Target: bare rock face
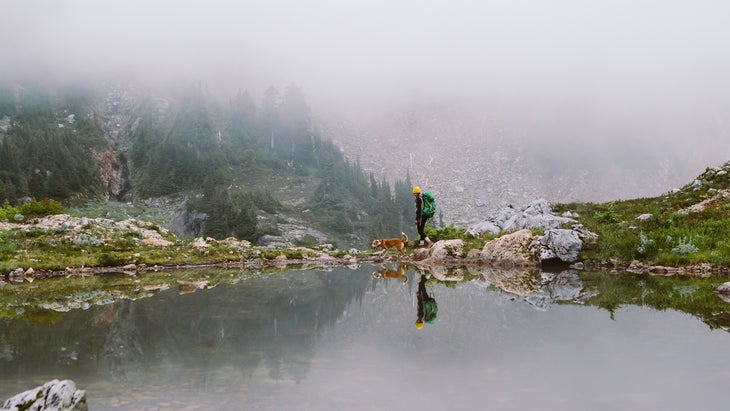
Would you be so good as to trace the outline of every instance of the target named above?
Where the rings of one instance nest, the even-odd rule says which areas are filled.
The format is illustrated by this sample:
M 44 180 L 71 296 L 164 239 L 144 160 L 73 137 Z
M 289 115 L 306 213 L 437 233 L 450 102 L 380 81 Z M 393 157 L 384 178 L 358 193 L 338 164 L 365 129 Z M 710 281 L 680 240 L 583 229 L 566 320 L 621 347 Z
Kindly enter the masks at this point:
M 518 209 L 511 206 L 502 209 L 495 215 L 484 221 L 471 225 L 466 231 L 473 236 L 478 236 L 483 233 L 488 232 L 494 234 L 516 230 L 534 228 L 538 228 L 555 229 L 566 223 L 576 223 L 574 219 L 553 214 L 548 202 L 544 199 L 538 199 L 533 201 L 524 208 Z
M 192 237 L 197 237 L 201 236 L 204 230 L 207 218 L 207 214 L 194 211 L 190 211 L 185 209 L 181 209 L 172 218 L 169 225 L 171 231 L 179 237 L 187 238 Z
M 497 266 L 537 266 L 540 262 L 540 256 L 539 245 L 537 240 L 530 230 L 525 229 L 498 238 L 488 242 L 483 248 L 480 254 L 479 258 L 485 262 Z
M 27 410 L 60 411 L 84 411 L 88 410 L 86 399 L 86 394 L 84 390 L 78 390 L 74 382 L 70 380 L 66 380 L 60 381 L 55 379 L 40 386 L 16 395 L 5 401 L 0 408 L 0 410 Z

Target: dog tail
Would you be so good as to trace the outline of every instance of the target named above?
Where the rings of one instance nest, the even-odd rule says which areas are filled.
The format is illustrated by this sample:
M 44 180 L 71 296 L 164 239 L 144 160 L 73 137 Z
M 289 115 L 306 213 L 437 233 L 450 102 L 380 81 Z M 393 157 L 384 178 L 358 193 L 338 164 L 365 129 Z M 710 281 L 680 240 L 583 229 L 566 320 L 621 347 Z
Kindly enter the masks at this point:
M 402 232 L 402 237 L 404 242 L 407 242 L 408 241 L 408 237 L 406 233 L 404 232 Z

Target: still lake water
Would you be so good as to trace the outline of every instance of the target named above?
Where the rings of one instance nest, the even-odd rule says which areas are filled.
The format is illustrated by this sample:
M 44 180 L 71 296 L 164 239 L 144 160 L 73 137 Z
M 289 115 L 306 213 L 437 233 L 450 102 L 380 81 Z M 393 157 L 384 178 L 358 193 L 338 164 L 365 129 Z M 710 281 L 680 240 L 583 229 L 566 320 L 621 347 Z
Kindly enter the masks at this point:
M 672 309 L 659 310 L 642 305 L 622 304 L 601 308 L 587 303 L 599 293 L 582 274 L 568 271 L 560 289 L 543 285 L 530 297 L 506 292 L 483 278 L 452 283 L 429 280 L 424 287 L 439 305 L 436 321 L 416 329 L 420 272 L 408 270 L 409 281 L 372 277 L 375 267 L 364 266 L 356 269 L 338 268 L 328 271 L 294 271 L 252 276 L 181 296 L 174 287 L 152 297 L 67 312 L 51 323 L 31 323 L 24 319 L 0 320 L 0 400 L 55 378 L 74 380 L 79 388 L 86 390 L 91 410 L 241 410 L 477 410 L 663 410 L 726 409 L 730 374 L 730 332 L 710 326 L 695 315 Z M 635 287 L 648 296 L 647 279 L 634 279 Z M 693 285 L 671 285 L 685 294 Z

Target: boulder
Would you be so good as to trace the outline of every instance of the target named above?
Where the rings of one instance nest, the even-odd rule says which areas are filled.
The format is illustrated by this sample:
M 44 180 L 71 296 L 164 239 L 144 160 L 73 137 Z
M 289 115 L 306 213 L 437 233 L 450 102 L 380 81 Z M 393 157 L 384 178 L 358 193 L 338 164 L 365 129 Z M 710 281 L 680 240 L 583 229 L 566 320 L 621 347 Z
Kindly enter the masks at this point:
M 60 381 L 55 379 L 40 386 L 16 395 L 5 401 L 0 408 L 0 410 L 11 410 L 16 411 L 21 410 L 66 411 L 84 411 L 88 410 L 85 391 L 77 389 L 74 382 L 70 380 L 66 380 Z
M 530 231 L 525 229 L 498 238 L 488 242 L 483 248 L 480 254 L 480 259 L 492 265 L 504 266 L 508 267 L 513 266 L 535 266 L 539 264 L 540 260 L 540 255 L 539 246 L 536 238 Z
M 462 240 L 458 239 L 452 240 L 441 240 L 436 242 L 428 249 L 430 258 L 433 259 L 441 260 L 449 258 L 462 258 L 464 253 L 464 244 Z
M 575 262 L 582 248 L 583 243 L 575 231 L 567 229 L 552 229 L 546 231 L 544 235 L 537 240 L 540 247 L 540 260 L 559 259 L 564 262 Z

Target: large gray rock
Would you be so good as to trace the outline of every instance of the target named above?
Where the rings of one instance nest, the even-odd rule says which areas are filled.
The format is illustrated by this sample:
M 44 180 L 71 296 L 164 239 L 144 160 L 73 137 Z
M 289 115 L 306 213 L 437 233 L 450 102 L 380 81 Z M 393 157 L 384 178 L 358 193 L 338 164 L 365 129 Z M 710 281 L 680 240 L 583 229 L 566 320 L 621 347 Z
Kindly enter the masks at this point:
M 575 262 L 582 248 L 583 243 L 578 234 L 574 230 L 564 229 L 552 229 L 546 231 L 544 235 L 537 240 L 540 247 L 540 256 L 541 260 L 558 259 L 565 262 Z
M 189 210 L 181 209 L 173 216 L 169 224 L 169 228 L 176 236 L 187 238 L 201 236 L 204 231 L 205 225 L 207 218 L 207 214 Z
M 554 215 L 546 199 L 538 199 L 521 209 L 517 209 L 511 206 L 502 209 L 495 215 L 482 222 L 479 222 L 468 227 L 467 232 L 474 236 L 479 236 L 483 233 L 488 232 L 493 234 L 497 234 L 501 232 L 535 228 L 555 229 L 566 223 L 575 223 L 575 219 Z
M 77 389 L 74 382 L 70 380 L 66 380 L 60 381 L 55 379 L 40 386 L 16 395 L 10 398 L 4 402 L 0 410 L 8 410 L 17 411 L 21 410 L 38 411 L 84 411 L 88 410 L 85 391 Z

